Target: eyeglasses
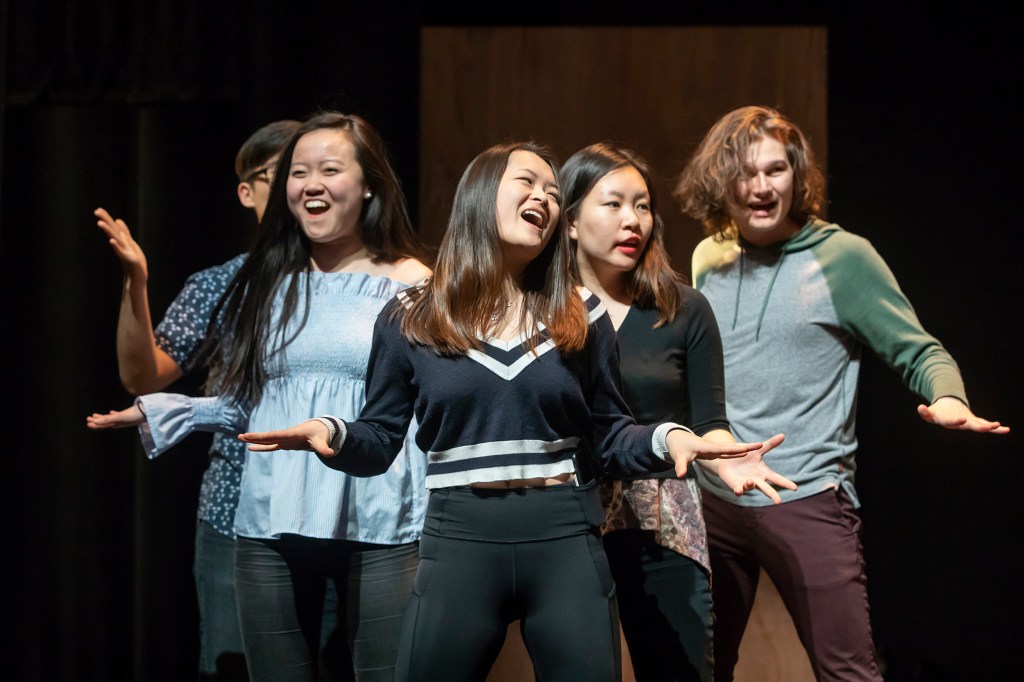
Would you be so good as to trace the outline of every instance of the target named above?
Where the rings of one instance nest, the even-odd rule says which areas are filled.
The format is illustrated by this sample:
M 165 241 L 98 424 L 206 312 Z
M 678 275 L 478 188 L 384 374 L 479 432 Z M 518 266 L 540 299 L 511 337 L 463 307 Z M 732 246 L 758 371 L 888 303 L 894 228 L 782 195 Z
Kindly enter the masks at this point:
M 268 164 L 252 171 L 246 176 L 246 182 L 251 183 L 258 179 L 266 182 L 269 184 L 273 183 L 274 174 L 277 161 L 275 160 Z

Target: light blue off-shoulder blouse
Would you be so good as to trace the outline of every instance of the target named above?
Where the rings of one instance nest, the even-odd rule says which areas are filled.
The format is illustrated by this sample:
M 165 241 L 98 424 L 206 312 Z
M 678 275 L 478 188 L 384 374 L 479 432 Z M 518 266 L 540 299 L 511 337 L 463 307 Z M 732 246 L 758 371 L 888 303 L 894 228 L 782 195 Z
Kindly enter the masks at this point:
M 243 431 L 265 431 L 288 427 L 315 416 L 329 413 L 350 421 L 357 418 L 365 400 L 365 375 L 375 321 L 384 304 L 407 285 L 385 277 L 356 273 L 312 273 L 298 274 L 300 304 L 283 337 L 289 339 L 301 323 L 307 286 L 310 294 L 309 313 L 304 326 L 286 347 L 267 358 L 268 380 L 261 399 L 251 412 L 222 398 L 193 398 L 172 394 L 152 394 L 139 399 L 147 418 L 140 430 L 145 447 L 152 453 L 165 450 L 195 429 L 236 434 Z M 236 535 L 253 538 L 279 538 L 283 534 L 384 544 L 398 544 L 418 540 L 426 503 L 425 456 L 414 444 L 415 422 L 410 428 L 405 447 L 386 474 L 362 479 L 326 467 L 311 451 L 247 452 L 234 524 Z M 275 308 L 280 311 L 284 286 L 275 297 Z

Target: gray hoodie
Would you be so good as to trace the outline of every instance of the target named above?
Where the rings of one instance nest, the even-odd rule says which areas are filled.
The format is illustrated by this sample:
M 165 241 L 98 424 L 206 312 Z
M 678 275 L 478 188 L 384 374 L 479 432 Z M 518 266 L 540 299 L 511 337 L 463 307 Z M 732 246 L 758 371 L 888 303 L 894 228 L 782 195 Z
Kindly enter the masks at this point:
M 786 441 L 767 456 L 768 465 L 800 486 L 796 491 L 780 490 L 784 502 L 806 497 L 830 488 L 842 488 L 859 507 L 854 482 L 856 449 L 855 418 L 862 346 L 868 347 L 899 374 L 909 388 L 930 403 L 946 395 L 967 402 L 958 366 L 940 342 L 926 332 L 888 267 L 867 240 L 813 217 L 793 238 L 781 244 L 760 248 L 733 240 L 704 239 L 693 252 L 693 273 L 696 286 L 709 300 L 717 318 L 723 340 L 727 413 L 735 436 L 740 441 L 757 441 L 783 431 Z M 764 506 L 772 502 L 757 490 L 738 497 L 716 477 L 704 474 L 697 468 L 703 490 L 741 506 Z

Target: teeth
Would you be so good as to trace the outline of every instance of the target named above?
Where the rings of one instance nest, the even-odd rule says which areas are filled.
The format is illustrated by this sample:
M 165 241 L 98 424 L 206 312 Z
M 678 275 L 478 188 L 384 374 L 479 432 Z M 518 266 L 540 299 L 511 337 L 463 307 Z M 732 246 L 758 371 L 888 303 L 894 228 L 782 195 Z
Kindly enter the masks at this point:
M 327 208 L 327 203 L 322 200 L 311 200 L 306 202 L 305 202 L 304 206 L 308 209 Z
M 534 209 L 528 209 L 522 212 L 522 217 L 532 224 L 538 227 L 543 225 L 545 218 L 541 212 Z

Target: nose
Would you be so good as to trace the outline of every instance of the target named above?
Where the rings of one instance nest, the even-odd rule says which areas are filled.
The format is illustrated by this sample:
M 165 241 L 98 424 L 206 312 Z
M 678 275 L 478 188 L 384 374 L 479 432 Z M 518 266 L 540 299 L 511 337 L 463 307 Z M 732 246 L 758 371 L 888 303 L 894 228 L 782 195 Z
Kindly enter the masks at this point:
M 762 172 L 755 175 L 751 182 L 752 190 L 758 193 L 764 193 L 770 191 L 770 186 L 765 173 Z
M 321 179 L 318 174 L 313 173 L 307 176 L 303 189 L 306 194 L 318 194 L 324 192 L 324 187 Z
M 632 232 L 640 232 L 640 222 L 638 214 L 634 208 L 628 208 L 624 211 L 623 218 L 623 227 Z

